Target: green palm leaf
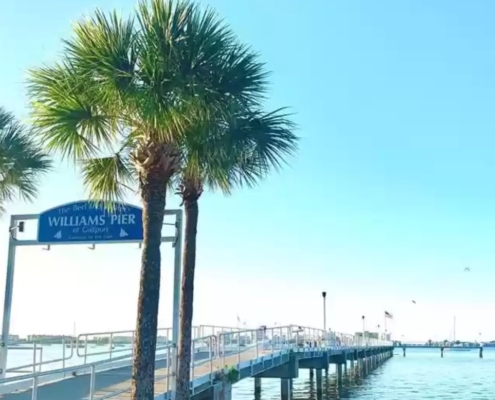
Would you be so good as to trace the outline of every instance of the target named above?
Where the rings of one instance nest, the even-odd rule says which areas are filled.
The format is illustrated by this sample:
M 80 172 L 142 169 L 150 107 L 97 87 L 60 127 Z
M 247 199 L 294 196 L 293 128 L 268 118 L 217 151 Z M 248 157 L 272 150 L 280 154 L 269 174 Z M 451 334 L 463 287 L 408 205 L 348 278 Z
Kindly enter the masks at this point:
M 242 108 L 232 112 L 204 113 L 183 138 L 185 161 L 176 182 L 200 182 L 214 190 L 219 189 L 228 194 L 234 187 L 253 186 L 266 177 L 271 170 L 279 170 L 297 150 L 298 137 L 294 132 L 296 127 L 286 109 L 280 109 L 270 112 L 265 112 L 258 108 L 253 110 Z
M 17 198 L 28 201 L 33 201 L 38 193 L 41 177 L 51 170 L 52 166 L 52 162 L 37 143 L 32 140 L 32 132 L 23 126 L 9 113 L 0 107 L 0 211 L 3 213 L 6 202 L 15 200 Z

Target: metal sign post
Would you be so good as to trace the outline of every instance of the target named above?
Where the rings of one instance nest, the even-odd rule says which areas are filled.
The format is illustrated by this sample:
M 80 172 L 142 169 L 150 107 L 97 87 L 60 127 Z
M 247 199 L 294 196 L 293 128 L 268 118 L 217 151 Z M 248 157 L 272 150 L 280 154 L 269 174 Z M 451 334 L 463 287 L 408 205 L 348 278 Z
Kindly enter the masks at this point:
M 6 374 L 9 337 L 14 283 L 15 259 L 16 248 L 20 246 L 38 246 L 45 243 L 48 249 L 53 245 L 89 244 L 93 250 L 96 244 L 118 244 L 141 243 L 143 239 L 142 208 L 123 203 L 115 203 L 111 211 L 99 204 L 87 200 L 62 205 L 45 211 L 40 214 L 12 215 L 10 220 L 8 254 L 4 306 L 0 347 L 0 379 L 4 379 Z M 173 332 L 174 352 L 171 365 L 174 377 L 177 365 L 177 346 L 179 335 L 179 319 L 181 272 L 182 240 L 182 210 L 165 210 L 165 215 L 175 215 L 175 235 L 162 237 L 161 242 L 171 242 L 175 249 L 174 256 L 173 322 Z M 17 239 L 17 232 L 23 230 L 24 221 L 38 220 L 38 236 L 36 240 L 30 239 Z M 175 378 L 172 382 L 173 394 L 175 391 Z
M 170 384 L 171 400 L 175 400 L 177 371 L 178 363 L 178 349 L 180 330 L 180 320 L 179 322 L 180 314 L 181 287 L 182 269 L 182 263 L 181 259 L 182 253 L 182 210 L 179 210 L 180 212 L 176 214 L 176 226 L 179 227 L 176 231 L 176 240 L 174 244 L 174 276 L 173 305 L 172 339 L 174 345 L 171 356 L 171 375 Z

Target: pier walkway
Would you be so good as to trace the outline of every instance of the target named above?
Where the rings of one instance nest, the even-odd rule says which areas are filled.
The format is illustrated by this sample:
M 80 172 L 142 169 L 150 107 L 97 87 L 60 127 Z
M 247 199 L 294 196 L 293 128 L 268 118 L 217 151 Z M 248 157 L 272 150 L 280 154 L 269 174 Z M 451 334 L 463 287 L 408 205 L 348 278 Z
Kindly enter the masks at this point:
M 325 334 L 322 330 L 297 326 L 292 326 L 242 330 L 202 326 L 195 328 L 191 374 L 191 394 L 198 398 L 213 398 L 213 391 L 223 390 L 221 398 L 229 398 L 225 387 L 230 387 L 235 381 L 249 377 L 264 378 L 278 378 L 286 383 L 297 376 L 299 368 L 315 369 L 321 381 L 321 372 L 331 363 L 338 365 L 337 371 L 347 372 L 348 360 L 352 369 L 357 361 L 357 371 L 365 372 L 393 355 L 393 348 L 390 342 L 383 342 L 376 340 L 364 341 L 359 337 L 335 333 Z M 39 360 L 38 364 L 31 367 L 37 372 L 29 373 L 16 369 L 7 371 L 16 374 L 0 381 L 0 400 L 130 400 L 133 332 L 109 332 L 102 334 L 79 335 L 76 346 L 62 345 L 66 359 L 58 358 Z M 155 389 L 155 399 L 170 399 L 174 376 L 171 372 L 171 365 L 173 344 L 168 339 L 168 330 L 160 330 L 156 356 Z M 35 352 L 48 346 L 39 343 Z M 67 366 L 73 359 L 77 359 L 77 365 Z M 61 362 L 66 366 L 56 368 Z

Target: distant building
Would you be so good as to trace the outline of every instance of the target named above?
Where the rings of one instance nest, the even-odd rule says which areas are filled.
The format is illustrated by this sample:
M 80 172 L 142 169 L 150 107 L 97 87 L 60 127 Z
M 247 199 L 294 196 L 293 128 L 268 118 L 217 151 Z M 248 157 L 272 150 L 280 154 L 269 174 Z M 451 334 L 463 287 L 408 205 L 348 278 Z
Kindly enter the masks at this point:
M 30 342 L 37 342 L 46 343 L 48 342 L 52 344 L 61 344 L 65 341 L 75 341 L 75 338 L 71 337 L 72 336 L 58 335 L 28 335 L 27 337 L 27 341 Z

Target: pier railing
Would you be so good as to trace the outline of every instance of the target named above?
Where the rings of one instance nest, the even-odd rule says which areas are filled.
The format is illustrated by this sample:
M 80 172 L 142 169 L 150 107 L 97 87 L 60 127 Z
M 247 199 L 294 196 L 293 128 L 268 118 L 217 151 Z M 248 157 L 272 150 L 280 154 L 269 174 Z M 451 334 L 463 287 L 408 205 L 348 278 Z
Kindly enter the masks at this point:
M 84 365 L 94 362 L 126 358 L 132 355 L 135 338 L 135 330 L 127 330 L 125 331 L 111 331 L 84 333 L 74 337 L 62 337 L 58 338 L 38 337 L 25 342 L 9 344 L 8 348 L 11 360 L 14 352 L 21 361 L 7 368 L 6 372 L 8 377 L 17 376 L 72 367 L 78 365 Z M 217 335 L 222 332 L 235 332 L 238 328 L 222 326 L 206 325 L 193 326 L 193 339 L 213 335 Z M 163 349 L 172 344 L 172 328 L 162 328 L 158 330 L 157 349 Z
M 39 337 L 26 342 L 11 344 L 7 347 L 10 353 L 17 353 L 18 358 L 22 359 L 20 365 L 14 365 L 6 370 L 7 374 L 16 376 L 20 374 L 30 374 L 43 371 L 45 369 L 65 368 L 69 360 L 73 358 L 74 354 L 74 348 L 69 345 L 72 341 L 70 338 L 49 338 Z
M 261 357 L 265 360 L 273 359 L 282 360 L 291 351 L 312 353 L 332 348 L 373 346 L 391 343 L 374 340 L 365 341 L 357 336 L 340 333 L 331 333 L 315 328 L 291 325 L 241 330 L 209 327 L 210 331 L 219 333 L 195 338 L 192 343 L 191 378 L 193 394 L 196 386 L 215 381 L 226 366 L 238 366 L 244 363 L 248 364 Z M 35 400 L 39 385 L 85 374 L 89 375 L 89 400 L 100 400 L 115 397 L 130 390 L 130 374 L 128 367 L 132 365 L 132 343 L 126 351 L 109 347 L 102 350 L 92 348 L 96 337 L 109 338 L 100 340 L 109 343 L 119 337 L 127 335 L 130 331 L 120 331 L 79 335 L 76 348 L 71 347 L 72 355 L 76 354 L 85 362 L 78 365 L 68 365 L 64 367 L 43 371 L 39 368 L 23 375 L 0 380 L 0 395 L 17 391 L 31 389 Z M 157 345 L 156 360 L 158 365 L 155 378 L 156 382 L 160 384 L 163 392 L 169 392 L 173 378 L 171 371 L 174 344 L 167 338 Z M 98 379 L 107 379 L 115 372 L 116 376 L 122 376 L 125 367 L 129 377 L 124 379 L 129 385 L 111 393 L 98 393 L 96 384 Z M 207 331 L 204 329 L 195 329 L 196 334 Z M 166 328 L 161 335 L 168 338 Z M 106 371 L 102 377 L 97 376 L 100 371 Z M 95 357 L 104 357 L 104 359 L 90 360 Z

